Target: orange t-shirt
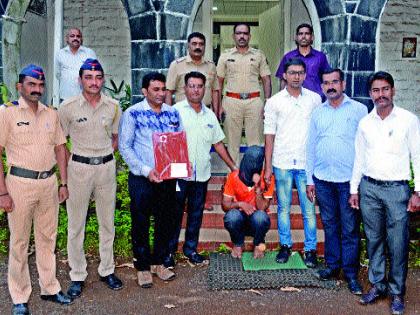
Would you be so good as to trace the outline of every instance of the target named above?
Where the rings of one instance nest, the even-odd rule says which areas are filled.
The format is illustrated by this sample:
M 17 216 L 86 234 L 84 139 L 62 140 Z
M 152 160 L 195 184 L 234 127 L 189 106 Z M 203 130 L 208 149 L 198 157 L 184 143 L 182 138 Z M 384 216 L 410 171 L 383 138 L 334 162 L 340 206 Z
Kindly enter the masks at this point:
M 248 187 L 240 180 L 239 175 L 239 170 L 236 170 L 228 174 L 224 188 L 223 194 L 229 197 L 233 197 L 236 202 L 246 202 L 256 207 L 256 195 L 254 187 Z M 273 197 L 274 189 L 274 176 L 271 177 L 270 184 L 267 191 L 265 183 L 263 179 L 264 171 L 261 174 L 261 182 L 260 186 L 263 192 L 264 198 L 270 199 Z

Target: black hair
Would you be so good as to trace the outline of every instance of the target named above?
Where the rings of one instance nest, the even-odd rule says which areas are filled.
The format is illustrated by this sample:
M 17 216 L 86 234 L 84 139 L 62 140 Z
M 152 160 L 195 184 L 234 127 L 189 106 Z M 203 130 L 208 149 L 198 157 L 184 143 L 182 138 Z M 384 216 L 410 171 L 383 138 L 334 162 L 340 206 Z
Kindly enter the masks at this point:
M 341 69 L 337 68 L 328 68 L 324 70 L 321 75 L 321 79 L 323 76 L 323 75 L 328 74 L 335 73 L 333 72 L 338 72 L 340 77 L 340 81 L 344 81 L 344 73 Z
M 185 75 L 184 80 L 185 85 L 187 85 L 189 79 L 192 78 L 197 78 L 202 79 L 203 83 L 204 86 L 206 82 L 206 78 L 204 74 L 200 72 L 196 71 L 191 71 Z
M 190 34 L 189 35 L 187 39 L 188 43 L 190 42 L 192 38 L 198 38 L 203 40 L 205 44 L 206 40 L 205 36 L 202 33 L 198 32 L 194 32 Z
M 249 34 L 251 32 L 251 28 L 250 25 L 244 22 L 238 22 L 237 24 L 236 22 L 233 28 L 233 33 L 235 33 L 237 27 L 243 25 L 247 27 L 248 29 Z
M 307 28 L 309 29 L 311 34 L 313 34 L 314 31 L 312 26 L 310 24 L 306 23 L 301 23 L 303 24 L 298 25 L 296 29 L 296 35 L 298 35 L 300 29 L 303 28 Z
M 284 72 L 287 72 L 288 68 L 293 65 L 300 66 L 302 66 L 305 72 L 306 72 L 306 65 L 301 59 L 297 58 L 290 58 L 292 59 L 288 59 L 284 65 Z
M 391 74 L 388 73 L 384 71 L 379 71 L 374 73 L 369 77 L 368 81 L 369 91 L 371 88 L 374 80 L 383 80 L 390 84 L 391 88 L 394 88 L 394 80 Z
M 151 81 L 159 81 L 165 83 L 166 81 L 166 77 L 162 73 L 156 72 L 149 72 L 143 77 L 142 82 L 142 88 L 147 89 L 148 89 L 149 86 Z
M 25 74 L 19 74 L 18 83 L 22 83 L 21 84 L 23 83 L 26 76 Z

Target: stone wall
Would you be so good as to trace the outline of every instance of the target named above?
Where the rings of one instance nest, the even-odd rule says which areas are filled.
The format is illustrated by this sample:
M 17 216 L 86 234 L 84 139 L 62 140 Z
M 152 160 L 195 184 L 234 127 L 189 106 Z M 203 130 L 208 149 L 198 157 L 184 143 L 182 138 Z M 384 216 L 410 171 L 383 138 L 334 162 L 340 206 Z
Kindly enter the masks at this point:
M 384 70 L 391 73 L 395 80 L 396 92 L 395 103 L 400 106 L 410 110 L 420 116 L 420 17 L 420 2 L 413 0 L 389 0 L 386 5 L 379 24 L 379 37 L 377 43 L 377 58 L 376 69 L 380 70 Z M 417 37 L 417 53 L 415 58 L 402 58 L 402 43 L 403 37 Z
M 64 18 L 63 25 L 65 33 L 69 27 L 79 27 L 83 33 L 84 45 L 94 50 L 103 66 L 105 71 L 107 81 L 106 86 L 110 86 L 109 81 L 112 78 L 118 85 L 123 79 L 126 83 L 131 84 L 130 62 L 131 55 L 130 42 L 130 33 L 127 14 L 122 2 L 118 0 L 64 0 Z

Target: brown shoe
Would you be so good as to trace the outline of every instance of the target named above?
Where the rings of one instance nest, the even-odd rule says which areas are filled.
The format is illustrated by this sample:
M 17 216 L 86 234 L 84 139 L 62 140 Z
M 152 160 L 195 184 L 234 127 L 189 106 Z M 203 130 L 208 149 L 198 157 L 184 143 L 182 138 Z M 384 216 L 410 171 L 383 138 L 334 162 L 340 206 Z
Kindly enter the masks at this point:
M 148 288 L 152 287 L 153 283 L 153 280 L 152 275 L 150 271 L 138 271 L 137 273 L 138 285 L 143 288 Z
M 156 274 L 161 280 L 165 281 L 169 281 L 173 280 L 176 276 L 176 274 L 167 268 L 166 268 L 162 265 L 160 265 L 156 267 Z

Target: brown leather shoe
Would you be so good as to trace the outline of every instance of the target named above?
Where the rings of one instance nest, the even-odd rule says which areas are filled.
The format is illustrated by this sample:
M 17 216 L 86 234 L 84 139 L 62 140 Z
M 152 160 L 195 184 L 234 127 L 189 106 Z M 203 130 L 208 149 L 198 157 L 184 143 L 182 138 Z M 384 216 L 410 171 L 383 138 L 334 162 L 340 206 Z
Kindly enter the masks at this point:
M 176 276 L 176 274 L 167 268 L 166 268 L 162 265 L 158 265 L 156 268 L 156 274 L 158 277 L 159 278 L 164 281 L 169 281 L 173 280 Z
M 153 283 L 152 273 L 149 271 L 138 271 L 137 273 L 138 285 L 143 288 L 148 288 L 152 287 Z

